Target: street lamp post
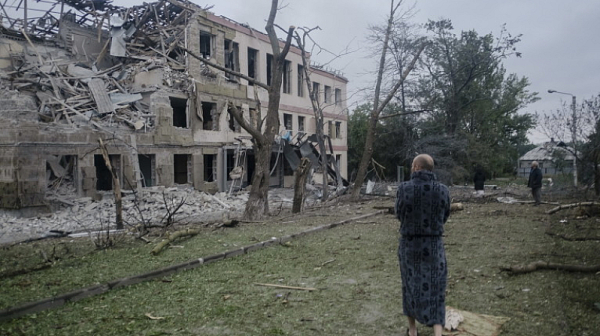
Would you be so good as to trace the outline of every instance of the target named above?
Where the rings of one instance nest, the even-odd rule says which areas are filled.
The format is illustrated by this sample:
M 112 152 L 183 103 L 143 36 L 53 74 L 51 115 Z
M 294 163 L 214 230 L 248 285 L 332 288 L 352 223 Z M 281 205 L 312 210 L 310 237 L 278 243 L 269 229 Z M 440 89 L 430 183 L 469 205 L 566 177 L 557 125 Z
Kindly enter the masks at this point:
M 548 90 L 548 93 L 556 93 L 561 94 L 568 95 L 572 97 L 572 123 L 571 127 L 572 137 L 572 143 L 574 159 L 573 160 L 573 166 L 574 186 L 576 187 L 578 186 L 577 169 L 577 162 L 576 139 L 577 128 L 576 124 L 577 120 L 576 109 L 576 96 L 572 94 L 558 91 L 554 90 Z

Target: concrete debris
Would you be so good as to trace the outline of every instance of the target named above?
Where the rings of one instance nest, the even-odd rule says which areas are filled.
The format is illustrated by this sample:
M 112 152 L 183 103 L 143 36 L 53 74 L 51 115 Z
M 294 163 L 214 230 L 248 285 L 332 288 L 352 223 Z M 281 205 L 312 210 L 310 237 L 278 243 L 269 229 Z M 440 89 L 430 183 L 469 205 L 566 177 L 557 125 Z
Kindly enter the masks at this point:
M 183 49 L 185 42 L 185 28 L 193 14 L 186 1 L 162 0 L 156 3 L 140 5 L 126 9 L 111 5 L 109 1 L 97 1 L 91 2 L 74 0 L 64 2 L 60 13 L 54 10 L 54 6 L 44 14 L 40 20 L 25 22 L 0 17 L 0 34 L 22 42 L 14 49 L 23 51 L 10 53 L 13 71 L 1 74 L 0 90 L 32 94 L 38 98 L 38 120 L 47 123 L 71 125 L 77 127 L 87 123 L 97 126 L 120 126 L 138 131 L 147 131 L 154 126 L 156 116 L 151 113 L 148 94 L 156 90 L 157 86 L 164 84 L 176 90 L 190 91 L 194 83 L 185 72 L 186 64 Z M 46 29 L 40 29 L 40 22 L 44 24 L 53 23 Z M 38 47 L 43 41 L 44 47 Z
M 101 192 L 103 198 L 97 202 L 88 197 L 77 197 L 73 186 L 63 183 L 60 187 L 52 191 L 46 198 L 55 202 L 56 210 L 52 213 L 39 215 L 29 218 L 21 217 L 14 211 L 0 210 L 0 244 L 45 236 L 55 235 L 52 231 L 71 232 L 75 233 L 90 232 L 105 229 L 109 226 L 114 229 L 115 215 L 114 198 L 111 191 Z M 213 195 L 196 190 L 189 186 L 167 187 L 152 187 L 144 188 L 142 193 L 137 195 L 139 211 L 136 207 L 136 198 L 133 192 L 126 192 L 123 198 L 124 220 L 130 226 L 136 226 L 140 221 L 140 209 L 145 219 L 153 224 L 161 224 L 159 222 L 167 212 L 163 198 L 163 192 L 170 207 L 185 200 L 185 204 L 180 208 L 175 218 L 177 223 L 185 224 L 190 223 L 207 223 L 220 221 L 224 218 L 233 218 L 241 216 L 248 198 L 248 192 L 242 192 L 228 197 L 224 191 Z M 272 209 L 289 208 L 292 204 L 293 189 L 270 189 L 269 198 Z

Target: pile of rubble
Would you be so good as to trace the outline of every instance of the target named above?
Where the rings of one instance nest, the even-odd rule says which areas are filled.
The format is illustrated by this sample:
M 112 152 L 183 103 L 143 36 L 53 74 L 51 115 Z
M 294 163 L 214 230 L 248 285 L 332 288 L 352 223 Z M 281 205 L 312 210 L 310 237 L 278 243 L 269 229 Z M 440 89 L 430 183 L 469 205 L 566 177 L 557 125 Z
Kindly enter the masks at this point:
M 57 188 L 50 191 L 46 198 L 57 208 L 54 212 L 27 218 L 19 216 L 15 211 L 0 210 L 0 244 L 52 235 L 58 232 L 90 232 L 115 227 L 115 206 L 112 192 L 99 192 L 103 199 L 96 201 L 89 197 L 77 197 L 75 187 L 70 183 L 63 183 Z M 124 191 L 125 195 L 122 199 L 123 205 L 123 218 L 128 227 L 138 225 L 142 219 L 149 225 L 161 225 L 168 213 L 167 208 L 173 209 L 181 202 L 185 203 L 177 211 L 174 219 L 176 224 L 196 224 L 220 222 L 228 218 L 240 218 L 248 198 L 248 192 L 240 192 L 232 195 L 222 192 L 212 195 L 183 185 L 167 188 L 161 186 L 144 188 L 137 194 L 131 191 Z M 293 200 L 293 189 L 281 189 L 269 190 L 269 204 L 272 209 L 291 208 Z M 316 196 L 311 193 L 307 202 L 316 203 Z
M 112 192 L 101 192 L 102 198 L 98 202 L 89 197 L 77 198 L 74 187 L 65 184 L 46 198 L 58 207 L 54 212 L 29 218 L 20 217 L 13 211 L 0 211 L 0 244 L 48 235 L 53 230 L 59 232 L 83 232 L 104 229 L 109 227 L 114 228 L 115 218 L 115 206 Z M 122 198 L 123 204 L 123 217 L 128 226 L 134 226 L 140 223 L 143 218 L 146 223 L 160 225 L 168 213 L 167 207 L 172 211 L 180 202 L 185 203 L 177 211 L 174 219 L 177 224 L 212 222 L 221 220 L 226 216 L 235 217 L 241 215 L 248 197 L 248 193 L 242 193 L 228 197 L 226 193 L 209 194 L 195 190 L 191 187 L 182 186 L 169 188 L 159 187 L 144 188 L 141 193 L 126 192 L 126 196 Z
M 23 20 L 6 17 L 1 18 L 0 35 L 18 41 L 23 41 L 24 52 L 12 52 L 10 56 L 13 71 L 0 74 L 2 90 L 20 91 L 37 97 L 39 109 L 38 116 L 41 122 L 77 125 L 90 122 L 95 126 L 124 126 L 137 130 L 146 130 L 155 126 L 156 120 L 142 94 L 156 91 L 158 86 L 164 85 L 176 90 L 190 91 L 193 85 L 187 73 L 184 50 L 185 42 L 185 27 L 198 7 L 184 0 L 165 0 L 128 8 L 114 6 L 108 1 L 91 1 L 64 0 L 59 13 L 54 5 L 42 16 L 23 24 Z M 153 83 L 145 83 L 141 80 L 135 85 L 137 74 L 161 68 L 162 78 Z

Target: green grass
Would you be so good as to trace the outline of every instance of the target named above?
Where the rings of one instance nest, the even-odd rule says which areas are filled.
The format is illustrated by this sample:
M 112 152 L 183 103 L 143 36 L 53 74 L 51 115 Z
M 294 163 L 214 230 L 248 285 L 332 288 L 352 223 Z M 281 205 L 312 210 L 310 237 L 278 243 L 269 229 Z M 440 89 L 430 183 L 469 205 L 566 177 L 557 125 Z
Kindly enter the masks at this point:
M 0 323 L 0 335 L 348 335 L 400 335 L 406 329 L 406 322 L 402 315 L 400 277 L 396 253 L 399 223 L 392 215 L 371 218 L 299 238 L 285 245 L 278 245 L 155 280 L 116 290 L 55 309 Z M 600 301 L 600 276 L 547 271 L 511 276 L 499 270 L 500 266 L 526 263 L 540 259 L 558 262 L 599 263 L 597 242 L 565 242 L 543 234 L 549 222 L 563 218 L 546 216 L 542 206 L 490 204 L 467 204 L 464 211 L 453 214 L 446 228 L 446 240 L 449 268 L 448 305 L 478 313 L 506 316 L 512 319 L 505 324 L 502 335 L 597 335 L 600 318 L 592 303 Z M 43 296 L 49 292 L 47 283 L 62 278 L 65 283 L 81 272 L 79 283 L 88 283 L 101 276 L 107 278 L 122 276 L 221 251 L 253 242 L 304 230 L 310 227 L 334 222 L 343 215 L 350 217 L 369 212 L 369 205 L 353 205 L 321 210 L 320 214 L 336 214 L 336 216 L 312 216 L 289 223 L 248 224 L 232 229 L 211 231 L 179 244 L 185 247 L 166 250 L 159 257 L 151 257 L 148 253 L 152 246 L 135 244 L 103 252 L 90 252 L 80 263 L 73 257 L 71 269 L 61 264 L 50 270 L 37 272 L 28 287 L 38 287 L 36 296 Z M 3 280 L 0 285 L 3 302 L 16 302 L 32 296 L 27 288 L 20 291 Z M 259 286 L 255 283 L 264 283 L 318 288 L 310 292 Z M 584 222 L 569 222 L 567 228 L 576 233 Z M 419 335 L 432 335 L 431 329 L 419 326 Z

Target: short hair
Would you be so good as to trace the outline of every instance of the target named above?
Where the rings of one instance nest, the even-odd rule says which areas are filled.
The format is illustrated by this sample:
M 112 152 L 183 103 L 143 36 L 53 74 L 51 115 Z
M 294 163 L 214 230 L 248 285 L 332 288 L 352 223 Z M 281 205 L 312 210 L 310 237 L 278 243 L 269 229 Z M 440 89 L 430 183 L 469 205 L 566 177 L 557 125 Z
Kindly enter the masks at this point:
M 418 154 L 413 160 L 413 166 L 418 166 L 424 170 L 433 171 L 434 167 L 434 161 L 432 157 L 430 155 L 426 154 Z
M 532 161 L 531 166 L 534 167 L 539 167 L 539 163 L 536 161 Z

